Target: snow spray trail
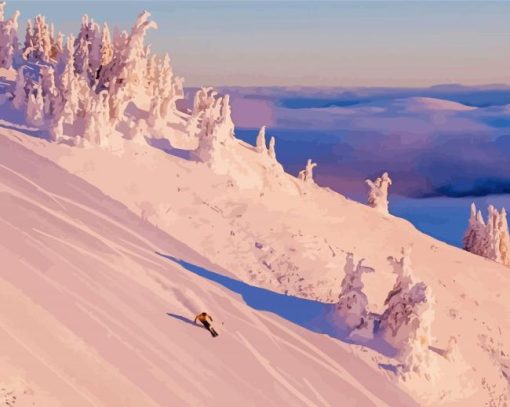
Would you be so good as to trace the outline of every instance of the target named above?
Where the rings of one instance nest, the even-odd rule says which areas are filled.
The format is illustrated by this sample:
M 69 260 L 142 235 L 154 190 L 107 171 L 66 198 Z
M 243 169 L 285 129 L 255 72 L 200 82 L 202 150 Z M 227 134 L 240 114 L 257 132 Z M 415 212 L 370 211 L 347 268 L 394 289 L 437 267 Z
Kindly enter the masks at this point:
M 172 290 L 178 302 L 192 315 L 196 315 L 207 310 L 203 302 L 192 290 L 188 288 L 182 289 L 174 288 Z
M 217 283 L 228 289 L 241 295 L 246 304 L 255 309 L 261 311 L 269 311 L 296 324 L 317 332 L 323 333 L 327 327 L 317 323 L 317 321 L 321 320 L 331 305 L 319 302 L 286 295 L 262 288 L 250 285 L 241 281 L 210 271 L 198 266 L 176 258 L 156 252 L 157 254 L 170 260 L 180 265 L 187 270 L 202 277 Z M 198 298 L 189 294 L 183 294 L 180 301 L 186 307 L 191 310 L 200 304 L 195 302 Z

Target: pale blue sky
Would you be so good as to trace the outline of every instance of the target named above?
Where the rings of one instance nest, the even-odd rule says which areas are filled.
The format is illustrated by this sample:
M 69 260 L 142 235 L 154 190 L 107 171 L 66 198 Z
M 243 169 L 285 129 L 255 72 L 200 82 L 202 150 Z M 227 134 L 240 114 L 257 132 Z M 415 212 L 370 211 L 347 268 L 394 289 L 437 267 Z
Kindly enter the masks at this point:
M 169 51 L 177 74 L 184 76 L 186 85 L 374 86 L 418 86 L 445 83 L 479 84 L 510 83 L 510 2 L 470 1 L 401 1 L 397 2 L 375 1 L 331 1 L 327 2 L 307 1 L 180 1 L 7 1 L 7 15 L 19 8 L 22 21 L 39 13 L 45 14 L 63 33 L 76 32 L 82 14 L 87 13 L 97 21 L 108 21 L 111 27 L 128 28 L 142 9 L 151 10 L 153 19 L 159 24 L 159 29 L 150 33 L 149 38 L 157 52 Z

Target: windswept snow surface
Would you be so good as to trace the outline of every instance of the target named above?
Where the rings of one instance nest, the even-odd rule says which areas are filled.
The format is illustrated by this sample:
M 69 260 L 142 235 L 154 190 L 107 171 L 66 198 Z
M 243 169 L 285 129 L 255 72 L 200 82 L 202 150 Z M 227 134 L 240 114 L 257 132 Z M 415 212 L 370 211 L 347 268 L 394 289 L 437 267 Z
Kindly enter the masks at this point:
M 416 404 L 391 381 L 387 371 L 379 369 L 375 361 L 391 363 L 372 350 L 367 351 L 306 329 L 277 315 L 276 305 L 264 299 L 266 294 L 278 296 L 284 301 L 288 297 L 243 283 L 189 247 L 170 236 L 107 195 L 115 191 L 101 191 L 94 186 L 44 157 L 42 152 L 65 156 L 75 153 L 87 160 L 92 151 L 65 148 L 3 129 L 0 138 L 0 301 L 0 402 L 15 405 L 65 406 L 238 405 L 339 405 L 388 406 Z M 211 313 L 220 336 L 213 340 L 206 330 L 192 324 L 193 316 L 202 310 Z M 136 182 L 137 174 L 154 167 L 134 162 L 136 171 L 117 182 Z M 176 174 L 166 174 L 150 183 L 167 192 L 173 187 L 164 178 L 174 178 Z M 124 159 L 129 160 L 149 154 L 149 149 L 127 152 Z M 155 150 L 156 158 L 184 168 L 183 164 Z M 101 168 L 89 162 L 90 170 Z
M 410 223 L 349 200 L 329 190 L 286 175 L 277 176 L 261 162 L 256 149 L 236 140 L 230 149 L 231 159 L 253 172 L 238 177 L 214 174 L 208 166 L 151 147 L 128 142 L 116 152 L 97 148 L 80 149 L 29 137 L 15 130 L 3 128 L 0 140 L 2 195 L 2 258 L 7 259 L 1 274 L 5 292 L 13 298 L 0 320 L 10 339 L 2 348 L 11 366 L 21 371 L 11 382 L 24 383 L 38 395 L 62 401 L 122 405 L 128 400 L 132 405 L 169 404 L 169 400 L 196 405 L 278 404 L 282 405 L 360 405 L 413 405 L 503 406 L 508 400 L 507 370 L 510 340 L 510 303 L 506 294 L 510 285 L 510 275 L 507 268 L 422 235 Z M 398 257 L 403 247 L 411 247 L 414 276 L 429 286 L 435 299 L 430 354 L 433 366 L 430 379 L 418 375 L 402 381 L 395 375 L 399 364 L 378 341 L 361 345 L 349 340 L 342 329 L 329 326 L 323 314 L 338 300 L 347 252 L 376 271 L 363 276 L 369 312 L 382 313 L 384 300 L 395 281 L 387 256 Z M 200 306 L 208 308 L 221 335 L 217 339 L 189 323 Z M 452 335 L 459 345 L 453 359 L 445 357 Z M 35 361 L 42 366 L 38 372 L 30 367 Z M 18 359 L 12 348 L 26 355 Z M 44 366 L 55 374 L 43 374 Z

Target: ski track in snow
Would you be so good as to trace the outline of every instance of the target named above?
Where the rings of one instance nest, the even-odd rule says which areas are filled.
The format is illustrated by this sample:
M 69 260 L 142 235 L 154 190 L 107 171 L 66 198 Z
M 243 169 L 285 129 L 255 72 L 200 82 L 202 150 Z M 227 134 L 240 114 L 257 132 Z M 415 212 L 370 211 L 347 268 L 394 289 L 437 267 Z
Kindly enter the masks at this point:
M 293 386 L 271 365 L 270 361 L 263 357 L 239 331 L 237 334 L 244 344 L 257 360 L 270 375 L 278 382 L 283 386 L 288 389 L 290 393 L 294 394 L 303 404 L 311 407 L 315 407 L 315 403 L 308 399 L 305 395 L 298 391 L 298 389 Z

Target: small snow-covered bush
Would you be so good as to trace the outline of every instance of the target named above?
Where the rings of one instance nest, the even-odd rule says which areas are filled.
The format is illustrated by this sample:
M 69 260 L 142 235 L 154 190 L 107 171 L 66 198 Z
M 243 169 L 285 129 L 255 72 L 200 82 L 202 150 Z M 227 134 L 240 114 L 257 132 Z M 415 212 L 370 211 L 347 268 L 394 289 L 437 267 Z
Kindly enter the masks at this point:
M 298 177 L 300 179 L 308 183 L 315 183 L 313 176 L 313 170 L 317 165 L 318 164 L 311 161 L 313 160 L 309 159 L 308 160 L 305 169 L 299 172 Z
M 376 209 L 382 213 L 387 214 L 388 212 L 388 193 L 389 187 L 393 182 L 386 171 L 382 176 L 377 178 L 374 182 L 369 179 L 365 180 L 370 189 L 368 196 L 368 205 L 371 207 Z

